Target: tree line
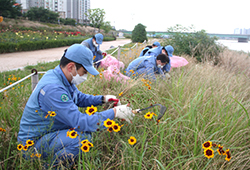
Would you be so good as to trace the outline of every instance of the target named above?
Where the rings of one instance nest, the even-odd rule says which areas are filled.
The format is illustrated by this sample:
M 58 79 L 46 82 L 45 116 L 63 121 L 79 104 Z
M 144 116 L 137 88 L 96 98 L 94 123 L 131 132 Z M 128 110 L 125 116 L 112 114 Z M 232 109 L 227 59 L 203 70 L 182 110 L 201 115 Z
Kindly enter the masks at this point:
M 65 18 L 59 18 L 59 13 L 51 11 L 42 7 L 33 7 L 29 9 L 26 13 L 22 13 L 22 8 L 21 4 L 19 4 L 14 0 L 0 0 L 0 16 L 1 16 L 9 18 L 14 18 L 23 17 L 28 18 L 28 20 L 48 23 L 59 24 L 76 26 L 77 25 L 83 25 L 87 26 L 88 25 L 95 28 L 102 29 L 107 33 L 112 29 L 112 26 L 111 26 L 109 21 L 105 22 L 104 20 L 105 16 L 105 11 L 102 9 L 96 8 L 98 9 L 89 9 L 87 14 L 86 12 L 85 14 L 89 20 L 84 22 L 86 23 L 85 24 L 81 23 L 76 23 L 78 22 L 74 19 L 70 18 L 63 19 Z

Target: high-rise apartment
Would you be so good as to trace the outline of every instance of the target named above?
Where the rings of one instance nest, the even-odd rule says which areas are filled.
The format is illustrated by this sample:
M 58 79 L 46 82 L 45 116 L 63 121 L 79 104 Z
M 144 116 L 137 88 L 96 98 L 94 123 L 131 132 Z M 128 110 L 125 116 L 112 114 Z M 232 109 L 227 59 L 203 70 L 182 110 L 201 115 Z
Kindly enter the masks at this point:
M 77 23 L 87 23 L 88 21 L 87 16 L 84 14 L 88 12 L 88 9 L 90 9 L 90 0 L 19 0 L 16 2 L 22 4 L 23 12 L 27 12 L 31 7 L 43 7 L 46 9 L 59 13 L 59 17 L 62 18 L 70 18 L 75 19 Z

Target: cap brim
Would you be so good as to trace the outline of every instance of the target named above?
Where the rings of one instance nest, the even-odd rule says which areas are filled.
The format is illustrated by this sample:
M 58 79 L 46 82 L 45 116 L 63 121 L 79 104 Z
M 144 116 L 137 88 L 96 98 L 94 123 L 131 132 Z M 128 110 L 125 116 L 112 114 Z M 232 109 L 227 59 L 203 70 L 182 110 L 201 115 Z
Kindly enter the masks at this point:
M 89 67 L 84 66 L 84 67 L 90 74 L 94 75 L 98 75 L 100 73 L 92 66 L 87 66 Z

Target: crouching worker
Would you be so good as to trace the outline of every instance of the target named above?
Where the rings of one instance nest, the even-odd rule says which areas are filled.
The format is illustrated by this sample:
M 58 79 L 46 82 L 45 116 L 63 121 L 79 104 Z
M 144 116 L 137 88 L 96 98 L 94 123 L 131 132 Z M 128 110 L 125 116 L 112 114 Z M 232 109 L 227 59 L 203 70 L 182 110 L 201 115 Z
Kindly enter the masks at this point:
M 104 54 L 105 57 L 107 54 L 106 52 L 102 52 L 100 49 L 100 45 L 102 44 L 103 40 L 103 35 L 100 33 L 99 33 L 95 35 L 91 38 L 87 39 L 83 41 L 82 42 L 81 44 L 87 47 L 92 51 L 93 57 L 93 61 L 94 63 L 102 59 Z M 94 65 L 97 67 L 98 68 L 100 64 L 100 62 Z
M 147 79 L 153 80 L 157 79 L 156 78 L 155 74 L 160 74 L 163 78 L 164 76 L 164 74 L 162 69 L 165 65 L 169 63 L 169 58 L 167 55 L 163 54 L 159 54 L 157 57 L 151 56 L 146 56 L 140 57 L 132 61 L 128 66 L 126 70 L 126 75 L 133 78 L 133 77 L 137 77 L 140 76 Z
M 81 83 L 87 80 L 87 74 L 98 75 L 99 73 L 93 66 L 92 53 L 88 48 L 80 44 L 74 44 L 67 49 L 60 61 L 60 64 L 54 69 L 47 72 L 41 79 L 32 93 L 25 107 L 20 123 L 20 127 L 18 137 L 19 146 L 23 146 L 24 156 L 27 160 L 34 155 L 39 155 L 50 166 L 56 166 L 61 162 L 74 164 L 73 160 L 77 160 L 76 158 L 81 151 L 81 141 L 88 139 L 91 143 L 91 133 L 105 128 L 102 123 L 108 118 L 112 120 L 116 117 L 130 121 L 134 115 L 131 108 L 126 105 L 121 105 L 116 96 L 110 95 L 99 95 L 95 96 L 87 94 L 84 94 L 77 89 L 76 85 Z M 96 112 L 91 115 L 85 113 L 81 113 L 78 109 L 78 107 L 87 107 L 99 105 L 110 101 L 115 101 L 116 107 L 100 112 Z

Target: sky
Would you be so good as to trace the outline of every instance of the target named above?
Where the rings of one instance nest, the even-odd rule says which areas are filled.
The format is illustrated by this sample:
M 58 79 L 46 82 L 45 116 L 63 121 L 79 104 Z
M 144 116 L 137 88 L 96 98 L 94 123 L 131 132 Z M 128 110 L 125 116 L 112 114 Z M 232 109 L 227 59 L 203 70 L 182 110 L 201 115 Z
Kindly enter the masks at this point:
M 194 26 L 195 31 L 205 30 L 208 33 L 233 34 L 235 28 L 243 28 L 250 29 L 249 15 L 250 13 L 248 0 L 239 0 L 235 1 L 225 0 L 174 0 L 125 0 L 90 0 L 90 8 L 93 9 L 99 8 L 105 10 L 105 21 L 110 21 L 111 25 L 115 26 L 116 30 L 123 29 L 130 31 L 132 31 L 137 24 L 140 23 L 146 26 L 146 31 L 167 31 L 168 28 L 176 26 L 178 24 L 187 27 Z

